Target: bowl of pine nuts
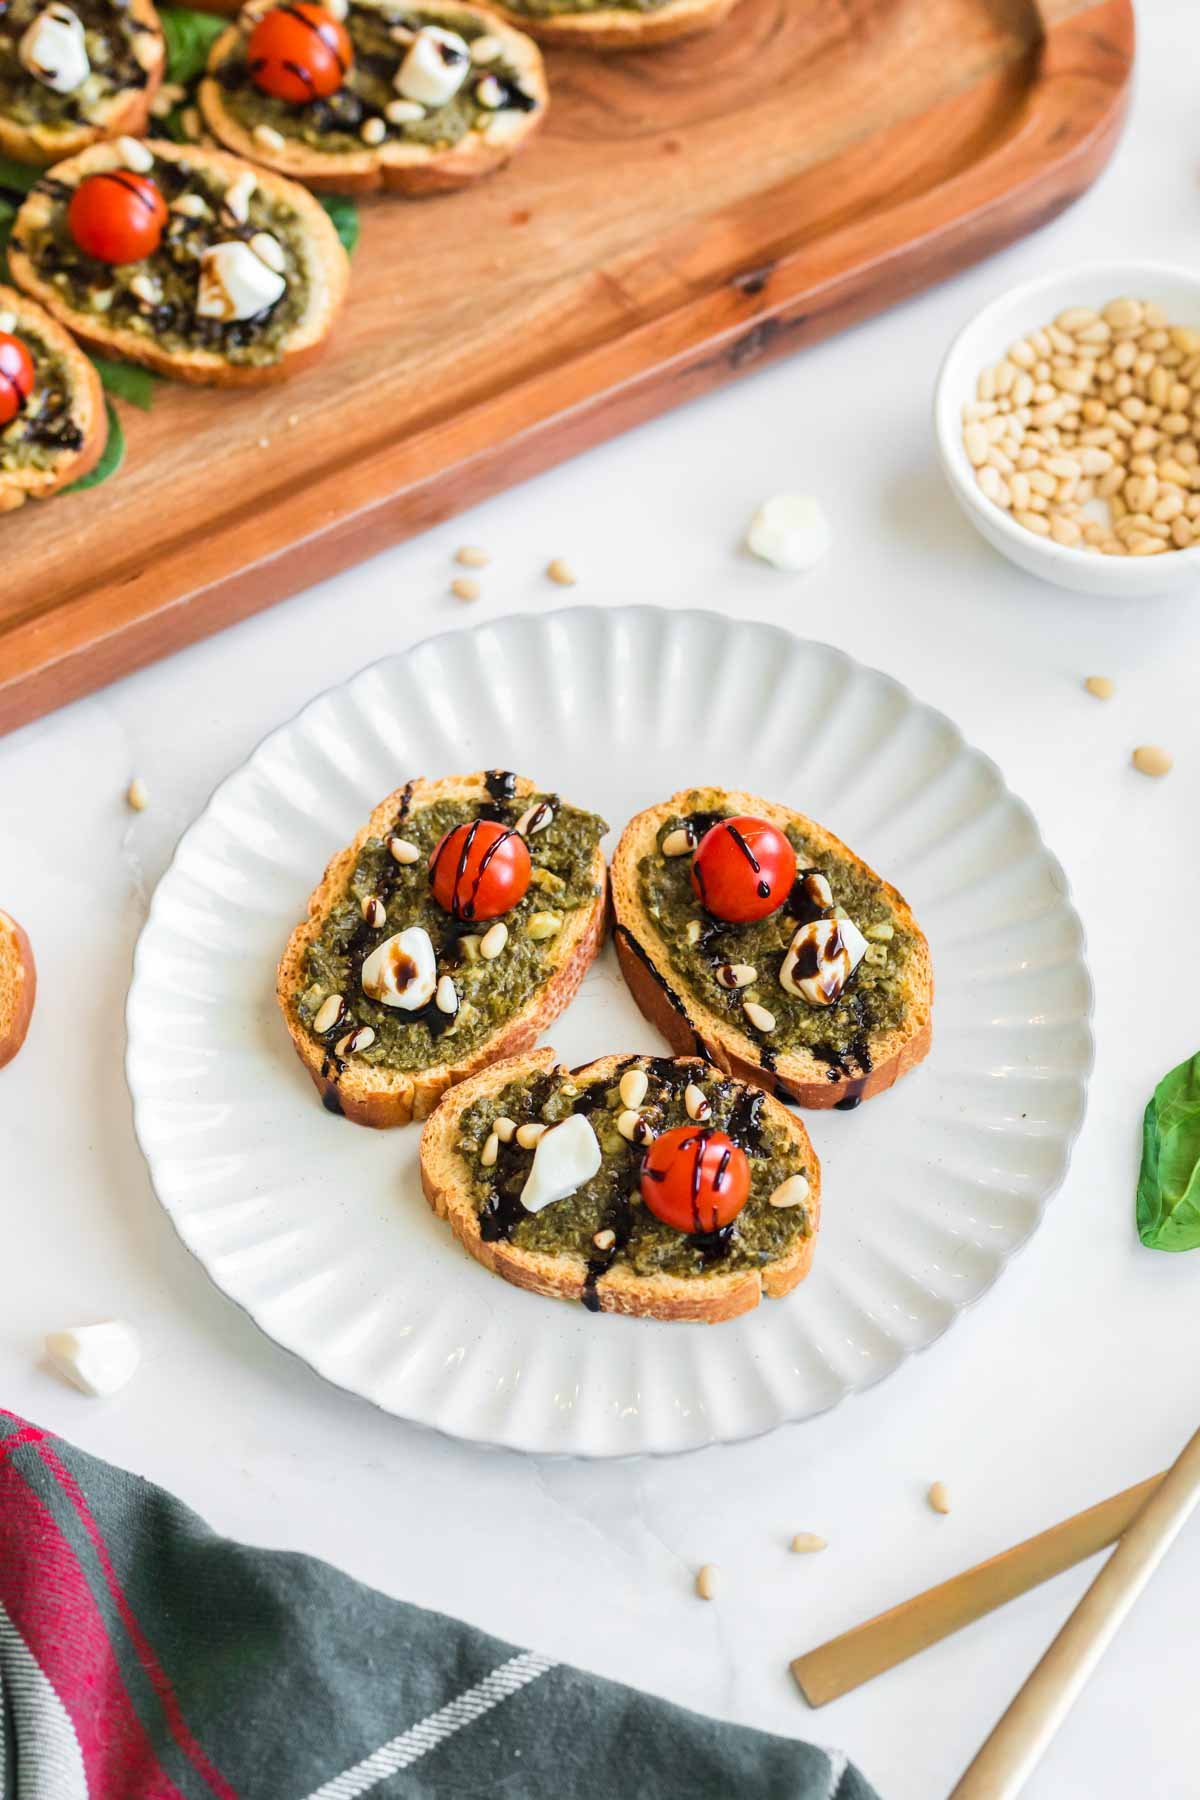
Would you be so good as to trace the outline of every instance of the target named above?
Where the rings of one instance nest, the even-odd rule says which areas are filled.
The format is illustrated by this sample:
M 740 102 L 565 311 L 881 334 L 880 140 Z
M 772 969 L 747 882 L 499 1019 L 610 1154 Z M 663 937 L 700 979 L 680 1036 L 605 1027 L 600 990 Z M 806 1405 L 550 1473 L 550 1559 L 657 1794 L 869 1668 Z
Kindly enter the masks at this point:
M 1032 281 L 991 303 L 960 332 L 945 358 L 935 392 L 935 428 L 941 464 L 961 509 L 992 546 L 1030 573 L 1071 590 L 1120 598 L 1138 598 L 1200 585 L 1200 273 L 1148 261 L 1094 265 Z

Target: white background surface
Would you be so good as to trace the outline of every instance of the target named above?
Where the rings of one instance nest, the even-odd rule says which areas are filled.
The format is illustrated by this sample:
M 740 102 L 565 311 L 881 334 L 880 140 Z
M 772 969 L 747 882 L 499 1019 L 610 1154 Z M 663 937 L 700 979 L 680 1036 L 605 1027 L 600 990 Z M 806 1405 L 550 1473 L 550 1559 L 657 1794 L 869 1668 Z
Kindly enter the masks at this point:
M 1191 259 L 1200 233 L 1193 0 L 1145 0 L 1133 125 L 1112 169 L 1066 219 L 946 288 L 588 456 L 342 578 L 0 742 L 0 900 L 29 926 L 40 958 L 41 999 L 26 1051 L 0 1078 L 3 1223 L 0 1402 L 166 1484 L 228 1533 L 327 1556 L 368 1582 L 709 1712 L 845 1747 L 889 1800 L 942 1796 L 1086 1584 L 1080 1570 L 815 1716 L 804 1709 L 786 1670 L 788 1656 L 1165 1464 L 1197 1425 L 1196 1328 L 1200 1260 L 1143 1251 L 1131 1227 L 1141 1108 L 1159 1075 L 1200 1045 L 1200 959 L 1195 955 L 1200 618 L 1192 598 L 1121 606 L 1045 589 L 993 556 L 959 516 L 934 467 L 927 410 L 937 359 L 956 325 L 992 294 L 1053 264 L 1112 253 Z M 539 570 L 556 553 L 579 569 L 578 598 L 698 603 L 790 624 L 888 670 L 953 715 L 1031 802 L 1074 884 L 1096 977 L 1098 1054 L 1089 1118 L 1068 1181 L 1037 1238 L 978 1309 L 890 1382 L 821 1420 L 750 1445 L 663 1462 L 589 1467 L 480 1452 L 401 1425 L 320 1384 L 210 1287 L 156 1206 L 134 1143 L 122 1073 L 124 986 L 148 895 L 180 833 L 218 780 L 274 725 L 329 681 L 421 636 L 491 614 L 563 603 Z M 1027 1791 L 1037 1800 L 1171 1800 L 1200 1793 L 1200 1723 L 1194 1688 L 1200 1526 L 1192 1526 L 1138 1607 Z M 107 1404 L 74 1395 L 38 1361 L 46 1330 L 116 1313 L 138 1324 L 148 1355 L 136 1383 Z M 834 515 L 835 549 L 825 568 L 803 582 L 751 564 L 736 549 L 747 516 L 763 496 L 787 487 L 820 491 Z M 445 594 L 453 547 L 468 540 L 492 549 L 484 599 L 468 612 Z M 1178 758 L 1170 780 L 1152 784 L 1128 768 L 1130 747 L 1162 741 Z M 720 1598 L 708 1607 L 691 1593 L 696 1565 L 721 1564 Z M 830 1538 L 822 1557 L 790 1557 L 786 1541 L 801 1528 Z M 1104 707 L 1079 690 L 1092 671 L 1116 678 L 1118 698 Z M 134 772 L 150 784 L 152 809 L 134 818 L 122 798 Z M 955 1510 L 936 1518 L 922 1498 L 931 1478 L 949 1483 Z

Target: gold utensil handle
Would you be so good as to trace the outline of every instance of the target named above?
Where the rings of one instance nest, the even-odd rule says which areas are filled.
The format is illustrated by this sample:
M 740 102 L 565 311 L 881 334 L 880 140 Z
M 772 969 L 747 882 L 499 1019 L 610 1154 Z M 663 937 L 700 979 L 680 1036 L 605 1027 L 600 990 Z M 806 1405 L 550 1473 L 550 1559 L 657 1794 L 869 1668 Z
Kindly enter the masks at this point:
M 1122 1536 L 1120 1542 L 952 1792 L 949 1800 L 1014 1800 L 1122 1622 L 1200 1499 L 1200 1434 L 1198 1430 Z
M 791 1669 L 805 1699 L 814 1707 L 824 1705 L 1115 1542 L 1135 1518 L 1163 1477 L 1155 1476 L 1114 1496 L 919 1595 L 793 1660 Z

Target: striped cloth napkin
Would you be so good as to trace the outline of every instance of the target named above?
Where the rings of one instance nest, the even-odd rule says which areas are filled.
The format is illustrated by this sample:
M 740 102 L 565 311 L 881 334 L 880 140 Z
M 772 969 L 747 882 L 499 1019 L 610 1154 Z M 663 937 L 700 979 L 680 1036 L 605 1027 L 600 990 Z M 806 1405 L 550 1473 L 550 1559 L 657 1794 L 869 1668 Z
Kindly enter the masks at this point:
M 874 1800 L 873 1791 L 845 1758 L 815 1747 L 705 1718 L 489 1637 L 460 1622 L 386 1598 L 312 1557 L 254 1549 L 221 1537 L 166 1492 L 0 1410 L 0 1795 L 9 1800 L 340 1800 L 503 1795 L 513 1800 L 607 1800 L 616 1795 L 728 1800 Z

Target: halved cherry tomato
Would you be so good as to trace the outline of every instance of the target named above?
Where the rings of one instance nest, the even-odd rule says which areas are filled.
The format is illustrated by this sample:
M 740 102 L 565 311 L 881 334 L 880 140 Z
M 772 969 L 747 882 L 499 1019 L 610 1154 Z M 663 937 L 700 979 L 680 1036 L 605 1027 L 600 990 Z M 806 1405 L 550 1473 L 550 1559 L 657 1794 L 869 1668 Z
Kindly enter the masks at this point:
M 708 1233 L 730 1223 L 745 1206 L 750 1190 L 750 1171 L 747 1156 L 724 1132 L 688 1123 L 665 1132 L 652 1143 L 644 1156 L 640 1178 L 640 1191 L 647 1208 L 664 1223 L 684 1233 Z
M 6 332 L 0 332 L 0 426 L 6 426 L 20 413 L 33 389 L 35 377 L 34 366 L 28 350 L 21 340 Z
M 796 877 L 796 855 L 786 835 L 773 824 L 748 816 L 738 816 L 717 822 L 703 836 L 694 854 L 691 885 L 707 911 L 716 918 L 737 923 L 757 921 L 777 910 L 787 898 Z
M 168 215 L 166 203 L 156 183 L 147 176 L 127 170 L 113 170 L 86 176 L 78 185 L 68 207 L 68 226 L 77 245 L 88 255 L 110 264 L 134 263 L 152 254 L 159 246 Z
M 517 905 L 526 893 L 531 879 L 531 864 L 526 841 L 516 831 L 492 820 L 478 820 L 455 827 L 442 838 L 430 860 L 430 881 L 435 900 L 459 921 L 493 920 Z
M 281 5 L 265 13 L 251 32 L 246 53 L 251 77 L 260 90 L 276 98 L 298 105 L 335 94 L 342 86 L 353 64 L 353 44 L 345 27 L 322 6 L 300 2 Z

